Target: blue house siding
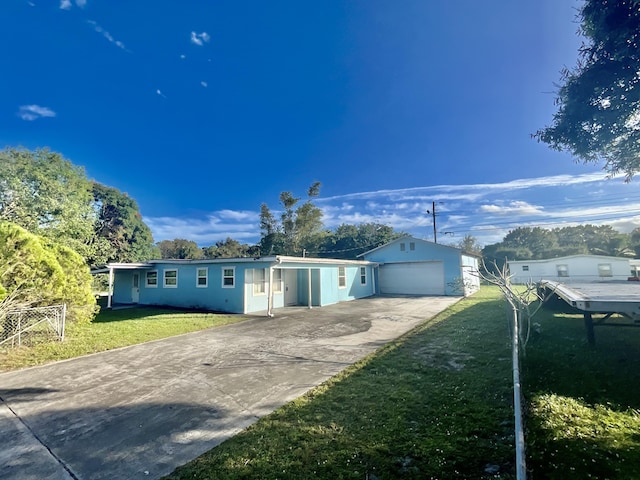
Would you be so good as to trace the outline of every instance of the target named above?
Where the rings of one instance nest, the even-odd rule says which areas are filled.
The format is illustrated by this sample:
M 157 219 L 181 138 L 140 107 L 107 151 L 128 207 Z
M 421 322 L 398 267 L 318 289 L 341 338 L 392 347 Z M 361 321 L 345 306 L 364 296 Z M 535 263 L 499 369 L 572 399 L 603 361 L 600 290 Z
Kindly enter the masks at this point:
M 323 259 L 305 259 L 293 257 L 264 257 L 259 259 L 191 260 L 180 260 L 152 261 L 142 264 L 111 264 L 106 267 L 113 272 L 112 303 L 138 303 L 144 305 L 162 305 L 239 313 L 250 313 L 266 311 L 285 306 L 285 304 L 319 306 L 360 298 L 374 294 L 373 283 L 374 265 L 364 261 L 346 261 Z M 338 282 L 339 267 L 344 267 L 346 285 L 339 288 Z M 362 285 L 360 279 L 360 268 L 366 271 L 366 284 Z M 139 289 L 133 288 L 135 274 L 139 279 Z
M 365 253 L 361 256 L 366 260 L 380 264 L 380 269 L 384 270 L 386 264 L 415 264 L 438 261 L 443 263 L 444 295 L 462 295 L 459 286 L 465 276 L 463 259 L 464 255 L 460 249 L 430 242 L 412 237 L 403 237 L 387 244 Z

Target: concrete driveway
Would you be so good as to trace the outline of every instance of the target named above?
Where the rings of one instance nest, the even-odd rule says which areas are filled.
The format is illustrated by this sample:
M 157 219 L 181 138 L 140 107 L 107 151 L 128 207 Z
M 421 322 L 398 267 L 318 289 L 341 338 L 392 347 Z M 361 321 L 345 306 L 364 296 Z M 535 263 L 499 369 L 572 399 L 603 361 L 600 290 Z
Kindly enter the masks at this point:
M 275 318 L 253 317 L 245 322 L 0 375 L 0 479 L 156 479 L 212 448 L 278 407 L 299 396 L 363 357 L 460 300 L 453 297 L 374 297 L 316 309 L 295 308 L 279 309 Z

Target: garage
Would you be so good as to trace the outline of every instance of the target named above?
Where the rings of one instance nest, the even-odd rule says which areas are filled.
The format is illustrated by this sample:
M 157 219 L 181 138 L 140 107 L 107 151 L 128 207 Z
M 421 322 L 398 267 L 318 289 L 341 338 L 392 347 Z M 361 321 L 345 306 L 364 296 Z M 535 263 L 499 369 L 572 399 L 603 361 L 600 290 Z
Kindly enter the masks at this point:
M 430 295 L 445 295 L 444 268 L 442 261 L 425 261 L 423 262 L 410 262 L 388 263 L 380 266 L 379 273 L 379 284 L 380 292 L 384 294 Z

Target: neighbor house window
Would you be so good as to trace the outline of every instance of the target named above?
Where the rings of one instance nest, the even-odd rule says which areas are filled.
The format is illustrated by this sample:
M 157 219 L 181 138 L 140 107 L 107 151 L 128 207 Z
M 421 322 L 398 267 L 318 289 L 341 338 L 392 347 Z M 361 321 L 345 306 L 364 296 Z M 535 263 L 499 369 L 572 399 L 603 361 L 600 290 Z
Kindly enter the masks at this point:
M 400 251 L 404 251 L 406 250 L 406 246 L 405 243 L 400 243 Z
M 254 269 L 253 278 L 253 291 L 254 295 L 260 295 L 265 294 L 266 287 L 265 289 L 266 280 L 265 269 Z
M 345 288 L 346 286 L 346 271 L 345 267 L 338 267 L 338 287 L 341 288 Z
M 529 266 L 527 265 L 523 265 L 522 268 L 523 271 L 529 271 Z
M 410 242 L 409 247 L 410 251 L 414 251 L 415 249 L 415 242 Z
M 156 271 L 147 271 L 146 273 L 145 286 L 149 288 L 153 288 L 157 287 L 158 283 L 158 272 Z
M 276 293 L 281 293 L 282 291 L 282 270 L 280 269 L 274 269 L 273 272 L 273 292 Z
M 568 265 L 564 264 L 566 265 L 558 265 L 556 266 L 557 270 L 557 276 L 560 277 L 569 277 Z
M 173 288 L 177 287 L 177 283 L 178 277 L 177 270 L 165 270 L 164 273 L 164 287 L 171 288 Z
M 612 269 L 611 264 L 598 264 L 598 271 L 599 277 L 612 277 Z
M 208 285 L 208 268 L 198 268 L 197 271 L 197 279 L 196 286 L 199 288 L 206 288 Z
M 222 268 L 222 288 L 235 288 L 235 267 L 231 267 L 227 268 Z
M 360 281 L 362 285 L 366 285 L 366 267 L 361 267 L 360 270 Z

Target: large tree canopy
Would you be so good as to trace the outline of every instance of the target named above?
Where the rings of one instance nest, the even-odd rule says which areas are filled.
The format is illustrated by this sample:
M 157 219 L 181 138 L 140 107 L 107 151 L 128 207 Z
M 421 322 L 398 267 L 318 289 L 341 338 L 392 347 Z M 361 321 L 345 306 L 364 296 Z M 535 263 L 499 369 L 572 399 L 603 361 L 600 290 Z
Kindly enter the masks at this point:
M 160 252 L 154 244 L 152 234 L 149 228 L 143 221 L 137 203 L 127 195 L 114 188 L 105 186 L 94 182 L 92 188 L 97 216 L 95 224 L 95 231 L 99 240 L 107 242 L 102 250 L 103 260 L 90 262 L 92 264 L 112 262 L 133 262 L 147 260 L 160 256 Z
M 21 149 L 7 149 L 0 152 L 0 221 L 8 221 L 21 226 L 31 232 L 51 239 L 57 243 L 68 246 L 86 258 L 90 256 L 93 243 L 95 214 L 92 206 L 91 184 L 87 179 L 83 169 L 74 165 L 60 155 L 45 149 L 33 151 Z
M 584 162 L 604 161 L 606 170 L 612 174 L 624 173 L 629 181 L 640 169 L 640 2 L 636 0 L 586 0 L 579 12 L 581 32 L 586 38 L 586 43 L 580 48 L 578 65 L 573 69 L 562 70 L 562 83 L 556 101 L 559 111 L 554 115 L 552 124 L 534 134 L 535 138 L 558 150 L 566 150 Z

